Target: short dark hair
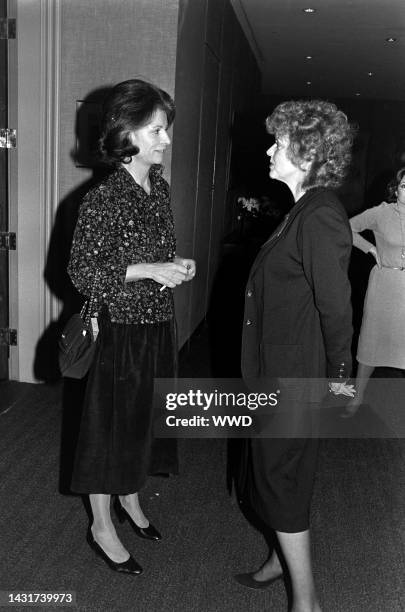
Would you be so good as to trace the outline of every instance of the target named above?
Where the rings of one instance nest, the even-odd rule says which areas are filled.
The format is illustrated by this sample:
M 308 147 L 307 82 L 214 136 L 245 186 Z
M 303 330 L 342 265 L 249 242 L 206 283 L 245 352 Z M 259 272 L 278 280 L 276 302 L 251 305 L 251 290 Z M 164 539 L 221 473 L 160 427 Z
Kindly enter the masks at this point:
M 299 167 L 304 161 L 311 161 L 311 168 L 303 184 L 303 188 L 326 187 L 335 188 L 341 185 L 351 159 L 351 149 L 354 133 L 354 127 L 348 123 L 347 116 L 332 103 L 320 100 L 299 100 L 280 103 L 266 120 L 267 131 L 277 137 L 287 136 L 289 140 L 287 155 L 294 164 Z
M 389 181 L 386 191 L 387 195 L 386 199 L 388 203 L 393 203 L 397 201 L 397 189 L 399 184 L 405 175 L 405 166 L 398 171 L 393 179 Z
M 169 127 L 173 122 L 175 115 L 175 108 L 173 100 L 167 92 L 148 82 L 138 79 L 132 79 L 120 83 L 113 87 L 104 102 L 101 123 L 101 136 L 99 140 L 99 151 L 101 159 L 105 164 L 116 165 L 120 163 L 129 163 L 133 155 L 137 155 L 139 148 L 132 144 L 130 137 L 131 132 L 147 124 L 158 109 L 162 110 L 166 115 Z

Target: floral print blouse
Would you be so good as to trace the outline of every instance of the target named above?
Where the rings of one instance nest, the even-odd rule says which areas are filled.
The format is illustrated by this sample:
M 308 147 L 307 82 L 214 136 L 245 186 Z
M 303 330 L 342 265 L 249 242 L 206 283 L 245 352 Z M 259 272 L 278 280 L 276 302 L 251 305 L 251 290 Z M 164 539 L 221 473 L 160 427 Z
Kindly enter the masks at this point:
M 173 295 L 170 287 L 160 291 L 162 285 L 151 279 L 146 279 L 125 283 L 127 266 L 131 264 L 164 262 L 174 260 L 176 246 L 168 183 L 162 176 L 162 166 L 154 165 L 149 172 L 151 190 L 149 196 L 122 165 L 86 194 L 81 205 L 73 240 L 68 271 L 74 285 L 85 297 L 94 297 L 94 311 L 99 311 L 103 305 L 107 306 L 112 322 L 134 324 L 150 324 L 169 320 L 174 316 Z

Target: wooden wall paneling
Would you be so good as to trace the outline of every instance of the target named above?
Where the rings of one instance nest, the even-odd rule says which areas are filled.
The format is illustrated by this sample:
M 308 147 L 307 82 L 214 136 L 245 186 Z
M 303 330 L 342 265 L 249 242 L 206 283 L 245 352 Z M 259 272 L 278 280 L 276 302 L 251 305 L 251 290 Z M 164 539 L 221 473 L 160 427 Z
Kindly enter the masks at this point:
M 225 215 L 227 204 L 228 177 L 231 151 L 232 91 L 234 44 L 235 17 L 231 5 L 227 2 L 223 14 L 220 75 L 218 93 L 218 112 L 216 142 L 216 154 L 213 199 L 211 217 L 211 236 L 208 277 L 207 295 L 209 299 L 222 253 L 222 245 L 225 229 Z
M 207 0 L 206 19 L 206 25 L 205 40 L 213 53 L 218 57 L 220 57 L 222 44 L 222 29 L 224 9 L 226 0 Z
M 210 228 L 207 263 L 207 275 L 205 297 L 205 312 L 207 313 L 209 309 L 210 296 L 213 279 L 218 262 L 219 249 L 222 236 L 222 228 L 220 223 L 222 219 L 221 208 L 219 207 L 218 196 L 222 186 L 219 182 L 219 177 L 218 173 L 220 168 L 219 149 L 220 142 L 219 125 L 220 86 L 221 66 L 218 62 L 216 66 L 217 70 L 216 79 L 211 83 L 214 88 L 216 84 L 216 90 L 211 93 L 216 95 L 212 101 L 212 119 L 216 118 L 213 127 L 214 146 L 213 150 L 210 198 Z M 210 49 L 207 45 L 207 53 L 211 53 Z
M 237 19 L 234 14 L 228 18 L 233 24 L 233 47 L 231 63 L 232 71 L 230 113 L 230 130 L 231 134 L 230 151 L 230 175 L 231 182 L 228 186 L 226 206 L 224 212 L 224 227 L 227 234 L 235 230 L 238 224 L 237 218 L 236 199 L 244 182 L 244 177 L 239 175 L 240 167 L 234 163 L 242 163 L 241 148 L 245 145 L 241 140 L 241 121 L 247 121 L 244 116 L 256 111 L 257 105 L 260 98 L 260 72 L 253 54 Z M 243 131 L 249 139 L 248 124 L 243 124 Z M 252 131 L 252 140 L 256 135 Z
M 200 262 L 194 250 L 194 234 L 197 200 L 197 180 L 199 168 L 199 151 L 200 123 L 204 70 L 204 46 L 206 7 L 206 0 L 180 0 L 178 27 L 175 88 L 176 118 L 173 129 L 171 176 L 171 184 L 172 204 L 175 218 L 177 241 L 177 254 L 187 257 L 196 257 L 198 266 L 196 279 L 189 283 L 185 283 L 174 291 L 179 345 L 183 345 L 199 322 L 191 315 L 192 309 L 191 303 L 193 288 L 200 275 Z
M 251 61 L 252 55 L 229 0 L 180 0 L 175 94 L 177 113 L 173 136 L 172 177 L 172 196 L 178 239 L 178 254 L 189 255 L 190 236 L 193 254 L 197 262 L 197 275 L 193 282 L 176 289 L 175 296 L 180 345 L 188 338 L 204 317 L 209 303 L 211 289 L 220 258 L 222 240 L 224 236 L 224 216 L 226 208 L 230 147 L 230 127 L 234 106 L 243 107 L 251 92 L 252 75 L 257 73 L 256 63 Z
M 238 70 L 235 59 L 238 53 L 239 38 L 238 40 L 239 23 L 231 4 L 227 3 L 224 14 L 223 27 L 223 46 L 222 55 L 224 63 L 224 72 L 228 72 L 227 85 L 229 86 L 228 95 L 229 102 L 228 117 L 228 143 L 226 175 L 226 191 L 223 215 L 223 228 L 224 234 L 228 234 L 232 231 L 233 207 L 233 200 L 230 183 L 231 177 L 231 170 L 232 152 L 234 144 L 232 132 L 236 114 L 237 98 L 236 92 L 237 88 L 234 82 L 238 80 Z
M 256 106 L 260 90 L 260 73 L 253 54 L 230 4 L 224 7 L 222 31 L 220 82 L 218 92 L 218 112 L 216 153 L 213 198 L 211 213 L 211 227 L 207 285 L 207 298 L 209 298 L 222 254 L 222 247 L 224 236 L 227 207 L 234 205 L 233 199 L 228 197 L 228 175 L 231 151 L 231 134 L 232 120 L 235 108 L 250 110 Z
M 204 81 L 203 85 L 201 114 L 197 192 L 197 201 L 194 230 L 194 252 L 199 268 L 199 272 L 193 282 L 191 308 L 190 315 L 191 319 L 190 324 L 193 329 L 206 315 L 209 256 L 209 251 L 211 235 L 211 211 L 213 199 L 213 189 L 215 164 L 217 108 L 218 104 L 219 61 L 207 46 L 205 52 Z

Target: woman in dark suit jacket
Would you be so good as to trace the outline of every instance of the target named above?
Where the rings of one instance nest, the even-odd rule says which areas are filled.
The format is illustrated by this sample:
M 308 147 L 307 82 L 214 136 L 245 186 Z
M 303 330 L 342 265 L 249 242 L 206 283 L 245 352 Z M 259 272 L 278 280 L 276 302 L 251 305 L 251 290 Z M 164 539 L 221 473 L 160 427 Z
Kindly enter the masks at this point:
M 268 132 L 275 135 L 275 143 L 267 152 L 270 158 L 270 177 L 287 183 L 294 197 L 295 204 L 279 228 L 263 246 L 252 267 L 246 290 L 244 324 L 242 344 L 242 372 L 245 380 L 280 378 L 329 379 L 329 388 L 333 393 L 354 394 L 352 386 L 346 384 L 351 368 L 352 319 L 349 282 L 347 273 L 352 243 L 350 227 L 344 208 L 330 188 L 339 187 L 349 162 L 352 139 L 352 130 L 345 115 L 332 104 L 324 101 L 291 101 L 279 105 L 266 122 Z M 252 588 L 265 588 L 274 580 L 283 576 L 283 568 L 286 564 L 291 579 L 293 594 L 293 612 L 317 612 L 321 610 L 315 590 L 311 567 L 309 528 L 309 514 L 318 443 L 317 439 L 299 429 L 289 437 L 280 438 L 280 432 L 270 430 L 277 422 L 270 419 L 268 437 L 257 437 L 249 440 L 244 494 L 258 516 L 277 536 L 276 547 L 269 558 L 257 572 L 235 576 L 239 583 Z M 323 390 L 306 384 L 307 401 L 321 400 Z M 301 417 L 307 414 L 303 406 Z

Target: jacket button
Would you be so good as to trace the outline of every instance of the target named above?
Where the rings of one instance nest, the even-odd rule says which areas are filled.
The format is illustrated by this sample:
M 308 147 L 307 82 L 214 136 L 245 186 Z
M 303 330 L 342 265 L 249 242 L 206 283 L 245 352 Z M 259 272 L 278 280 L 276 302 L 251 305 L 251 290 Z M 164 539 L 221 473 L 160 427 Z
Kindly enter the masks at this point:
M 252 324 L 252 321 L 249 319 L 246 320 L 246 325 L 248 326 Z
M 248 297 L 250 298 L 253 294 L 252 290 L 249 289 L 247 292 L 247 297 Z

